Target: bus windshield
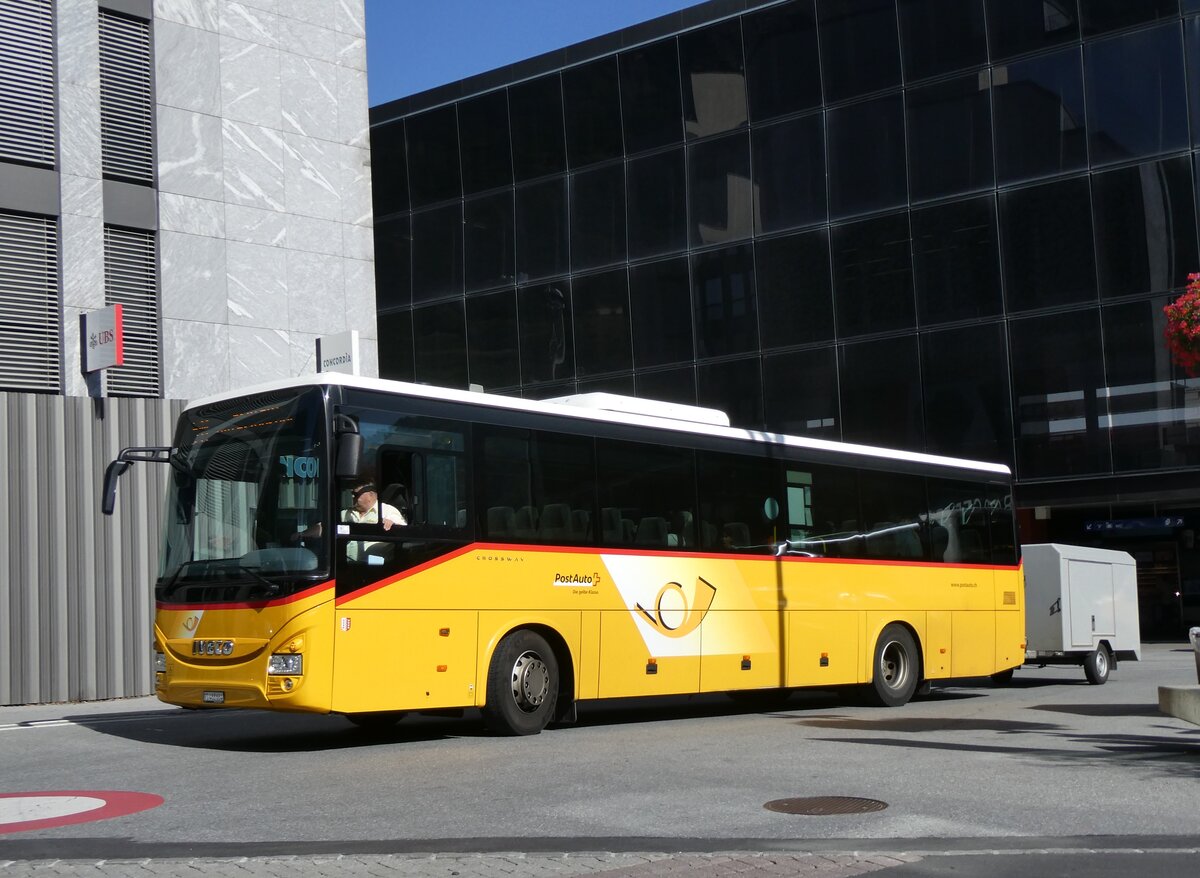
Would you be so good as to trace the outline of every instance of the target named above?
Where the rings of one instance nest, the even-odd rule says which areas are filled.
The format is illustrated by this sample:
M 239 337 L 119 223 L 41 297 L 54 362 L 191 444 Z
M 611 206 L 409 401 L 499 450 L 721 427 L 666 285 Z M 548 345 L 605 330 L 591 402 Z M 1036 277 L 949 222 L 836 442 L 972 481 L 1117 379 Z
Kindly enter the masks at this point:
M 289 595 L 328 576 L 328 535 L 321 526 L 327 502 L 327 463 L 323 400 L 319 390 L 309 389 L 240 399 L 185 412 L 180 419 L 166 509 L 166 523 L 156 596 L 161 602 L 190 604 L 265 600 Z

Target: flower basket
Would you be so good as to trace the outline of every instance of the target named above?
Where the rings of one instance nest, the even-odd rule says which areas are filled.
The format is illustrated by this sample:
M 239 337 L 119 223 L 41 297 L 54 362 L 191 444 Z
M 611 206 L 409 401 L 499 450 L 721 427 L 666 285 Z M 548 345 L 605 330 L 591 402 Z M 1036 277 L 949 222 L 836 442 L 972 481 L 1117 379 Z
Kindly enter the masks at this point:
M 1189 377 L 1197 377 L 1200 373 L 1200 273 L 1191 273 L 1186 291 L 1164 308 L 1167 320 L 1164 336 L 1172 362 L 1184 370 Z

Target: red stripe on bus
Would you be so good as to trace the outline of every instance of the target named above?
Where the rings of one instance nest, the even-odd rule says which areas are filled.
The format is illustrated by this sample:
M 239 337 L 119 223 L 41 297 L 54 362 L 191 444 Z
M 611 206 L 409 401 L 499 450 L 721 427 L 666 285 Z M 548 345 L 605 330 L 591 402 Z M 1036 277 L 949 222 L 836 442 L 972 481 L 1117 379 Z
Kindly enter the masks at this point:
M 351 593 L 336 598 L 335 605 L 340 606 L 410 577 L 448 561 L 459 557 L 479 547 L 478 544 L 469 544 L 456 550 L 429 560 L 411 568 L 405 570 L 395 576 L 358 589 Z
M 324 590 L 333 588 L 334 582 L 330 580 L 289 596 L 263 601 L 210 603 L 182 604 L 176 604 L 157 601 L 155 606 L 159 610 L 213 610 L 236 609 L 259 609 L 284 605 L 311 597 Z

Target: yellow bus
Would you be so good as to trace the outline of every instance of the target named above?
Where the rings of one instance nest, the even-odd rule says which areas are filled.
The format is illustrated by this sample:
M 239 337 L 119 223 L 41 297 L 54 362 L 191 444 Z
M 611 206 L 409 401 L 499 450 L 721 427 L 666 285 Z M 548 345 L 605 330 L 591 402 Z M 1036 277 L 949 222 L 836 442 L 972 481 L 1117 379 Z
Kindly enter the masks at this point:
M 172 447 L 124 449 L 105 474 L 104 510 L 113 510 L 117 477 L 135 460 L 171 466 L 153 632 L 157 696 L 175 705 L 339 713 L 362 725 L 391 723 L 408 711 L 445 712 L 479 707 L 489 727 L 502 734 L 536 734 L 553 721 L 571 721 L 581 700 L 706 692 L 765 693 L 803 687 L 858 686 L 879 705 L 904 705 L 927 680 L 1007 675 L 1024 661 L 1024 600 L 1008 469 L 1001 465 L 732 428 L 721 411 L 601 394 L 538 401 L 328 373 L 199 400 L 182 413 Z

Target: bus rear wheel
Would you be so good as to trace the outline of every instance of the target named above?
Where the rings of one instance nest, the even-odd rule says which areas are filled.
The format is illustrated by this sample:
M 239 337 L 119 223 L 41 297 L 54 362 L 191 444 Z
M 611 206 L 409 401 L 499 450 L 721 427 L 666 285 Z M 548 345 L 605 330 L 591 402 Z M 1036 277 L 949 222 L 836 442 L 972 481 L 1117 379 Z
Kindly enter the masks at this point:
M 919 660 L 915 640 L 906 627 L 896 624 L 889 624 L 881 633 L 875 647 L 872 680 L 869 689 L 871 700 L 879 706 L 900 706 L 911 700 L 919 681 Z
M 532 630 L 522 629 L 510 633 L 501 640 L 493 656 L 488 675 L 486 701 L 483 711 L 486 724 L 493 732 L 506 735 L 536 735 L 547 726 L 554 714 L 559 687 L 557 658 L 546 640 Z

